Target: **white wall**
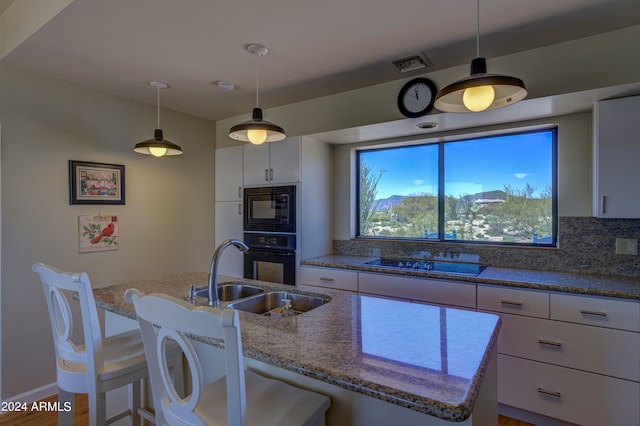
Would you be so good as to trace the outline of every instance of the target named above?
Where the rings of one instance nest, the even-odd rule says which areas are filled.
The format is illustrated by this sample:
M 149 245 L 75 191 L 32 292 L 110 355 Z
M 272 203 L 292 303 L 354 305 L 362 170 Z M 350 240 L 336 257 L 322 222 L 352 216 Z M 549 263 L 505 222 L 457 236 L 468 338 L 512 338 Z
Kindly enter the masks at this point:
M 149 104 L 137 103 L 72 84 L 28 73 L 0 65 L 0 120 L 2 124 L 1 188 L 2 242 L 1 312 L 2 336 L 2 400 L 55 381 L 54 354 L 49 320 L 39 279 L 30 266 L 39 260 L 64 270 L 88 272 L 94 287 L 192 270 L 207 271 L 214 242 L 214 147 L 215 123 L 167 110 L 160 112 L 166 138 L 182 146 L 185 152 L 182 156 L 157 159 L 135 153 L 131 150 L 135 143 L 152 137 L 156 122 L 155 96 L 150 88 Z M 125 166 L 126 202 L 125 206 L 69 205 L 68 160 L 76 160 L 120 164 Z M 120 215 L 120 248 L 115 251 L 78 254 L 78 215 L 99 213 Z

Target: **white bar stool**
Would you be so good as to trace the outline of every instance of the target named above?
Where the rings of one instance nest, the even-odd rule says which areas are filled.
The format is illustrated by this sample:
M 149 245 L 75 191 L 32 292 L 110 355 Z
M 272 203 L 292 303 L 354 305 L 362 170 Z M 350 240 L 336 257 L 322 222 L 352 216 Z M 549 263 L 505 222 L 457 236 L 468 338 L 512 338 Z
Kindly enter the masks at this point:
M 142 409 L 141 398 L 141 380 L 148 376 L 147 364 L 140 332 L 136 329 L 104 339 L 102 335 L 95 302 L 88 275 L 84 273 L 67 273 L 42 263 L 37 263 L 31 268 L 40 275 L 49 311 L 53 334 L 56 356 L 57 380 L 60 403 L 74 403 L 74 393 L 84 393 L 88 395 L 90 425 L 107 425 L 130 415 L 132 424 L 137 425 L 141 424 L 141 414 L 144 418 L 155 420 L 153 415 Z M 117 414 L 110 418 L 106 419 L 106 392 L 130 384 L 129 399 L 129 409 Z M 84 340 L 84 344 L 76 345 L 71 339 L 73 328 L 73 319 L 68 298 L 68 292 L 76 292 L 80 303 Z M 181 354 L 176 345 L 172 347 L 170 363 L 179 368 L 175 376 L 180 376 L 176 386 L 182 387 Z M 73 407 L 69 412 L 59 411 L 58 418 L 58 425 L 74 425 Z
M 324 425 L 326 411 L 330 405 L 329 397 L 292 386 L 283 382 L 264 377 L 245 369 L 244 364 L 238 312 L 230 309 L 216 310 L 206 307 L 196 307 L 182 300 L 161 294 L 144 295 L 133 288 L 125 291 L 125 300 L 134 305 L 140 326 L 149 365 L 150 378 L 156 411 L 156 423 L 174 425 L 239 426 L 315 426 Z M 185 334 L 191 334 L 224 340 L 227 375 L 204 387 L 201 363 L 192 344 Z M 164 347 L 168 339 L 175 340 L 184 352 L 191 374 L 192 394 L 183 399 L 177 394 L 169 379 Z

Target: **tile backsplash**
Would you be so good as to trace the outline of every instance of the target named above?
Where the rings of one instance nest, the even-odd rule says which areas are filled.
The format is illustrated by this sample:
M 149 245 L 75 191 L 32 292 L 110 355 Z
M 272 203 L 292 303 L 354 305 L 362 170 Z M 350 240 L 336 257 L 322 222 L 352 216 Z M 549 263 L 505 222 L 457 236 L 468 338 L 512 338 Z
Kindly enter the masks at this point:
M 561 217 L 559 221 L 559 241 L 558 248 L 532 248 L 487 246 L 476 244 L 419 242 L 379 240 L 334 240 L 334 254 L 379 257 L 404 257 L 474 262 L 500 267 L 620 276 L 640 277 L 640 255 L 620 255 L 615 252 L 616 238 L 640 239 L 640 219 L 600 219 L 589 217 Z

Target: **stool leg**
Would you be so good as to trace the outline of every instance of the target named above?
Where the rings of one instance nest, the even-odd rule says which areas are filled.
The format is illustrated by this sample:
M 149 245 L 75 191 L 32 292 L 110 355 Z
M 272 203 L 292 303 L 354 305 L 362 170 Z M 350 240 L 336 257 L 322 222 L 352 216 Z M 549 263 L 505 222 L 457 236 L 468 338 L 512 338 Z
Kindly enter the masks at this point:
M 128 392 L 129 396 L 129 407 L 131 411 L 132 426 L 141 426 L 141 418 L 138 412 L 138 409 L 141 408 L 141 381 L 133 381 L 129 386 Z
M 74 394 L 66 391 L 62 389 L 58 388 L 58 397 L 59 405 L 62 409 L 58 413 L 58 426 L 73 426 L 74 422 Z M 70 405 L 70 410 L 66 411 L 63 409 Z
M 93 389 L 90 390 L 88 395 L 89 415 L 89 426 L 106 426 L 106 393 L 97 392 L 97 390 Z

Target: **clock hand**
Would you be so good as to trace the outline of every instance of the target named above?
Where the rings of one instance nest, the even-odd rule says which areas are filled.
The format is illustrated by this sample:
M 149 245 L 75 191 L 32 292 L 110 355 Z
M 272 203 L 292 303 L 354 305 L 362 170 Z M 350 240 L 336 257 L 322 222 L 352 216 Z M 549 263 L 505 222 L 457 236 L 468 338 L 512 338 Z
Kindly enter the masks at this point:
M 415 96 L 418 101 L 419 99 L 419 94 L 417 86 L 414 90 L 415 92 Z

